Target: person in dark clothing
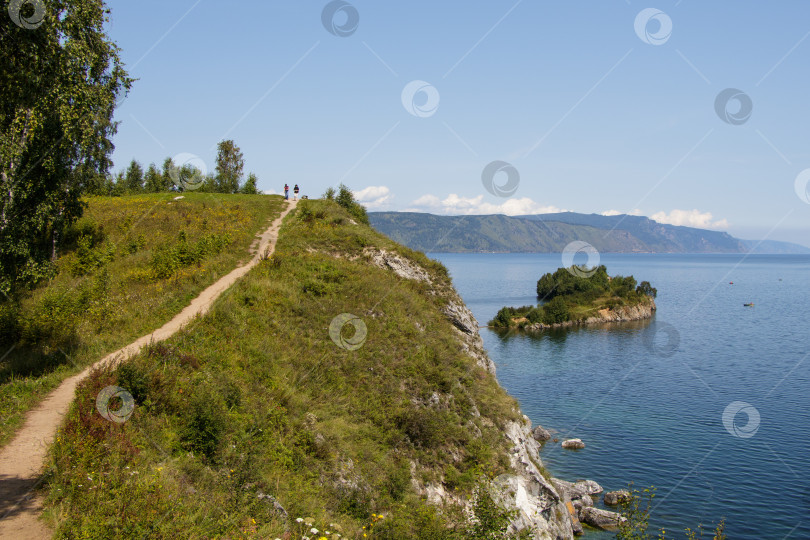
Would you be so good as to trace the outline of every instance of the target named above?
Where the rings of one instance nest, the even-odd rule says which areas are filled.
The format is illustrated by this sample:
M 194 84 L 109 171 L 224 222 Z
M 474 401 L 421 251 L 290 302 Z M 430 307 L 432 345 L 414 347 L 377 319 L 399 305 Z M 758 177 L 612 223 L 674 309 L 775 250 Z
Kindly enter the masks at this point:
M 296 184 L 295 184 L 293 192 L 294 192 L 294 200 L 297 200 L 298 198 L 299 190 L 299 186 Z

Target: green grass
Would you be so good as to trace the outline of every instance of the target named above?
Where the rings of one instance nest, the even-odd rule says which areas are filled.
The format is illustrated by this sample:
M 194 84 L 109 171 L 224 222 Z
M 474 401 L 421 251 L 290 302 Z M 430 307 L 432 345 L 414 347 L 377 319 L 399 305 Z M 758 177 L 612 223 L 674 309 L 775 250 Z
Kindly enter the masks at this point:
M 283 226 L 276 253 L 232 287 L 198 323 L 116 369 L 93 373 L 77 390 L 77 398 L 51 451 L 47 480 L 48 517 L 57 525 L 57 538 L 176 537 L 281 538 L 298 537 L 310 527 L 295 520 L 308 518 L 319 531 L 339 531 L 348 538 L 466 538 L 467 531 L 457 510 L 434 508 L 421 499 L 411 482 L 444 482 L 445 489 L 470 497 L 481 478 L 505 473 L 508 462 L 503 424 L 518 417 L 517 406 L 490 375 L 464 353 L 455 329 L 438 309 L 456 295 L 444 267 L 383 237 L 331 202 L 303 201 Z M 112 383 L 130 391 L 138 405 L 124 424 L 109 423 L 94 410 L 98 391 Z M 390 250 L 424 267 L 434 284 L 406 280 L 368 262 L 365 248 Z M 331 321 L 342 312 L 356 315 L 366 324 L 367 338 L 361 347 L 352 351 L 337 347 L 328 334 Z M 271 495 L 287 510 L 287 519 L 260 495 Z
M 122 197 L 91 197 L 82 219 L 68 232 L 52 278 L 31 291 L 0 303 L 0 346 L 4 355 L 0 361 L 0 444 L 5 444 L 20 426 L 26 412 L 69 375 L 167 322 L 207 286 L 242 262 L 249 260 L 249 249 L 257 233 L 264 230 L 279 213 L 283 204 L 280 196 L 185 194 L 183 199 L 173 200 L 177 194 L 162 193 Z

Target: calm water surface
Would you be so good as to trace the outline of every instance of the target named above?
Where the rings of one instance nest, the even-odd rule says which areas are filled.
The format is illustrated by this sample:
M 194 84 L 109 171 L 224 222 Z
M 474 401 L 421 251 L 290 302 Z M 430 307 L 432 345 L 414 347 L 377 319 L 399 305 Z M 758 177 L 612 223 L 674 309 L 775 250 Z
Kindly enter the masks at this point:
M 729 539 L 810 539 L 810 347 L 810 256 L 674 255 L 602 255 L 610 274 L 633 274 L 638 281 L 649 280 L 658 290 L 658 311 L 652 321 L 546 333 L 536 336 L 502 336 L 488 328 L 480 331 L 497 369 L 498 380 L 519 402 L 532 421 L 556 432 L 555 437 L 581 437 L 588 447 L 581 451 L 563 451 L 558 444 L 547 443 L 541 457 L 554 475 L 566 479 L 594 478 L 608 490 L 626 488 L 630 481 L 638 488 L 656 486 L 652 524 L 673 531 L 726 519 Z M 562 265 L 558 254 L 430 254 L 448 267 L 458 290 L 482 326 L 502 307 L 534 304 L 536 279 Z M 734 401 L 747 404 L 752 415 L 728 409 Z M 591 539 L 613 536 L 592 532 Z

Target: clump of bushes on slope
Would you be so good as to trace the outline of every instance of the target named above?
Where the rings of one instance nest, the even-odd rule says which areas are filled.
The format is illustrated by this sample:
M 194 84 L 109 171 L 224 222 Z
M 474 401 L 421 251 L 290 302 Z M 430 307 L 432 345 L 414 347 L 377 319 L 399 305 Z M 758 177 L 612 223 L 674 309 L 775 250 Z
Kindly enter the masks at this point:
M 574 320 L 582 320 L 602 309 L 626 305 L 635 305 L 646 302 L 657 295 L 657 290 L 647 281 L 643 281 L 639 285 L 633 276 L 609 276 L 604 264 L 595 268 L 575 267 L 558 269 L 552 273 L 546 273 L 538 280 L 536 289 L 538 300 L 545 302 L 540 306 L 503 307 L 489 324 L 494 327 L 507 328 L 511 326 L 540 323 L 548 325 L 562 323 Z
M 334 200 L 359 222 L 367 225 L 369 222 L 366 210 L 362 205 L 357 202 L 351 190 L 343 184 L 340 184 L 337 192 L 331 187 L 327 189 L 322 198 L 328 200 Z

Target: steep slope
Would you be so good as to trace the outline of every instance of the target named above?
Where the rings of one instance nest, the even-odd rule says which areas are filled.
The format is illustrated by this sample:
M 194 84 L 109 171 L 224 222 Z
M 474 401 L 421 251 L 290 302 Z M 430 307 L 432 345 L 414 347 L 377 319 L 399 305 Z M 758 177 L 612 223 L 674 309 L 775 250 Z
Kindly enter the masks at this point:
M 106 538 L 136 535 L 155 537 L 283 537 L 288 534 L 339 532 L 346 537 L 413 538 L 466 538 L 472 526 L 491 533 L 503 529 L 531 531 L 533 538 L 572 538 L 572 525 L 565 494 L 557 491 L 543 467 L 527 420 L 497 382 L 473 318 L 456 293 L 444 267 L 352 220 L 336 203 L 304 200 L 284 224 L 276 251 L 223 296 L 208 314 L 180 333 L 116 368 L 96 372 L 77 390 L 77 398 L 52 449 L 47 500 L 60 536 Z M 110 415 L 120 404 L 98 399 L 110 385 L 120 387 L 119 395 L 133 397 L 134 411 L 119 418 Z

